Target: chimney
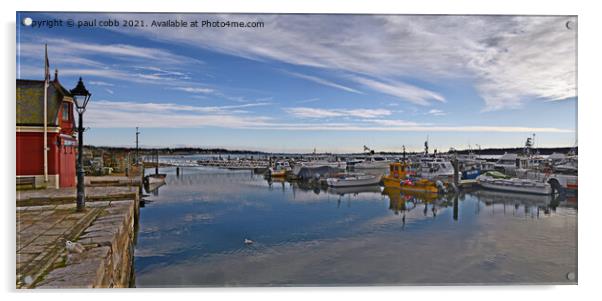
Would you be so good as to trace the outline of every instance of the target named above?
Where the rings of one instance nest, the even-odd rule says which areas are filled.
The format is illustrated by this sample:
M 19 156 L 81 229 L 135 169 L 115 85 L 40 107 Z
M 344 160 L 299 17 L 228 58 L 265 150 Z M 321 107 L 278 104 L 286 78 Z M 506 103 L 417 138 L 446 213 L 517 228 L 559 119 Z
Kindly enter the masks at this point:
M 58 82 L 58 69 L 55 69 L 54 77 L 54 81 L 57 82 Z

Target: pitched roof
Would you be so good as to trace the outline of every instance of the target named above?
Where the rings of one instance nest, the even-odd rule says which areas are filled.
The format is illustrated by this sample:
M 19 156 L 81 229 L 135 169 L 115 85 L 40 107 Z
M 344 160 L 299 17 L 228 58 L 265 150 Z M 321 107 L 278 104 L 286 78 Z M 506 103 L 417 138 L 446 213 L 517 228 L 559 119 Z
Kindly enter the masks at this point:
M 16 86 L 16 122 L 17 126 L 43 126 L 44 120 L 43 116 L 44 106 L 44 80 L 29 80 L 17 79 Z M 58 80 L 50 81 L 47 95 L 48 101 L 47 119 L 49 126 L 57 126 L 58 122 L 60 107 L 64 97 L 71 97 L 70 92 L 62 86 Z

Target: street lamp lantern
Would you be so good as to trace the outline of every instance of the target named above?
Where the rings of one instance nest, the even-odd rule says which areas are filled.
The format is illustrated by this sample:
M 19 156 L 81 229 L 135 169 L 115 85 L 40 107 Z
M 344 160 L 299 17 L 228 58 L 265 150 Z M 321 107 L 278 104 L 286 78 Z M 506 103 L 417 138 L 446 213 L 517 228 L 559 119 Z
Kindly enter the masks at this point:
M 74 100 L 78 113 L 82 114 L 85 110 L 89 100 L 91 96 L 91 94 L 86 88 L 81 77 L 80 77 L 78 82 L 75 88 L 71 90 L 70 91 L 74 99 Z
M 91 95 L 85 86 L 81 77 L 80 77 L 76 87 L 70 91 L 74 101 L 78 115 L 78 125 L 77 129 L 78 133 L 78 154 L 76 171 L 77 175 L 77 211 L 83 211 L 85 207 L 85 194 L 84 179 L 83 156 L 83 134 L 84 130 L 83 125 L 83 114 L 90 99 Z

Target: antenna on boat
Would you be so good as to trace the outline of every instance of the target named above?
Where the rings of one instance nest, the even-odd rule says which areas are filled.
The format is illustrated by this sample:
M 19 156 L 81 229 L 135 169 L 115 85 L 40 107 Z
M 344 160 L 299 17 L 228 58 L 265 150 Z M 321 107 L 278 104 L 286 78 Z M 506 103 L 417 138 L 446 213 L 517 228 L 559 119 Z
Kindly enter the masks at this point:
M 404 161 L 405 163 L 406 159 L 406 149 L 404 144 L 402 147 L 403 152 L 402 153 L 403 158 L 402 156 L 402 161 Z

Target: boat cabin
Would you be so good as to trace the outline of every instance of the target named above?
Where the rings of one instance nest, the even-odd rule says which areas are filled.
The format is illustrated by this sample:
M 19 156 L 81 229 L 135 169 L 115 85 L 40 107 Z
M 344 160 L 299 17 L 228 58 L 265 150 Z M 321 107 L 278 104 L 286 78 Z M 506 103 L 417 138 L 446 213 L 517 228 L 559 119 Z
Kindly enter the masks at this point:
M 390 171 L 389 175 L 394 178 L 401 179 L 405 179 L 408 169 L 409 166 L 405 163 L 395 162 L 390 164 Z

